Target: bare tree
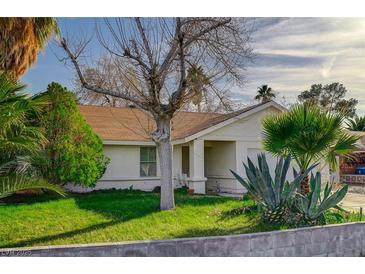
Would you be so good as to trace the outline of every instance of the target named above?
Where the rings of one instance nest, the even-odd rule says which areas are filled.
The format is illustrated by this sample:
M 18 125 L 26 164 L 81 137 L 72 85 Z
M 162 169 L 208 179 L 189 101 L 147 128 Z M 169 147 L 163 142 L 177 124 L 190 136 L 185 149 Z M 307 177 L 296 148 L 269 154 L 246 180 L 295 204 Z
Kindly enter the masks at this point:
M 174 208 L 172 165 L 171 120 L 177 111 L 190 102 L 194 95 L 188 87 L 187 78 L 187 70 L 194 65 L 201 67 L 214 85 L 210 85 L 210 91 L 219 97 L 221 88 L 229 83 L 235 83 L 239 85 L 243 83 L 243 73 L 246 62 L 252 55 L 252 50 L 249 45 L 250 36 L 243 19 L 221 18 L 139 18 L 125 19 L 103 19 L 104 27 L 98 24 L 96 30 L 98 40 L 112 58 L 118 74 L 112 86 L 96 85 L 87 81 L 85 77 L 80 57 L 87 46 L 86 42 L 72 45 L 66 38 L 60 38 L 60 45 L 73 65 L 84 88 L 97 93 L 120 98 L 129 102 L 151 115 L 156 123 L 156 129 L 150 134 L 156 145 L 160 161 L 161 191 L 160 207 L 162 210 Z

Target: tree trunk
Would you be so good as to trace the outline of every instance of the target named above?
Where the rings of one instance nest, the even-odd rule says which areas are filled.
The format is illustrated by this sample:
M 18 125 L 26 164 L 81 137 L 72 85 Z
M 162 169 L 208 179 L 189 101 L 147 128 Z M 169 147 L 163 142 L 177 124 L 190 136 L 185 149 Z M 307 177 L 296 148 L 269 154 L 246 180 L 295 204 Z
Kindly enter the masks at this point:
M 305 176 L 301 182 L 300 186 L 301 190 L 301 194 L 303 195 L 307 195 L 309 193 L 310 189 L 309 180 L 309 176 L 307 176 L 309 175 Z
M 174 197 L 174 187 L 172 169 L 172 150 L 173 152 L 171 141 L 171 118 L 160 118 L 156 119 L 157 129 L 153 134 L 153 138 L 156 143 L 158 153 L 159 157 L 160 173 L 161 190 L 160 205 L 160 210 L 167 210 L 175 208 Z

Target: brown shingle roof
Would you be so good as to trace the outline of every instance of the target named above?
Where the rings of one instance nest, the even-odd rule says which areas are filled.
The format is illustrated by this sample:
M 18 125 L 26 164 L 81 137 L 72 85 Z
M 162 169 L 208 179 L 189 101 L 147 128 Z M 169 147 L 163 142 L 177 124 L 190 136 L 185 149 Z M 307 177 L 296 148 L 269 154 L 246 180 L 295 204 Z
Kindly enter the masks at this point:
M 97 106 L 80 105 L 79 108 L 86 120 L 98 135 L 104 140 L 127 141 L 150 141 L 149 133 L 152 132 L 155 126 L 153 119 L 141 110 L 134 108 L 118 108 Z M 172 121 L 172 138 L 173 140 L 184 138 L 239 115 L 263 104 L 264 103 L 260 103 L 229 114 L 211 113 L 186 112 L 182 111 L 176 114 Z

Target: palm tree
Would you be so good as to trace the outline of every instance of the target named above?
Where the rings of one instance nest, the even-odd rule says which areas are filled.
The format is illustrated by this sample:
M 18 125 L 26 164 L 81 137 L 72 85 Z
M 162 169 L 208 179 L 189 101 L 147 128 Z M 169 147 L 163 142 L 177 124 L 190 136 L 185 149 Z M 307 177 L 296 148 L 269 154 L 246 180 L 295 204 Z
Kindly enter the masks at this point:
M 319 162 L 323 159 L 328 163 L 330 168 L 334 171 L 338 166 L 336 155 L 342 155 L 347 156 L 352 152 L 358 137 L 350 134 L 343 129 L 342 124 L 345 118 L 344 115 L 339 113 L 333 114 L 321 111 L 318 106 L 308 104 L 294 105 L 289 111 L 279 115 L 273 116 L 269 116 L 263 120 L 263 145 L 265 149 L 275 155 L 280 156 L 292 155 L 302 173 L 311 165 Z M 302 192 L 306 194 L 309 190 L 308 176 L 301 183 Z
M 210 84 L 210 80 L 209 79 L 205 74 L 202 67 L 196 65 L 192 65 L 188 70 L 187 77 L 188 91 L 190 95 L 191 101 L 198 108 L 198 112 L 201 112 L 201 105 L 203 98 L 203 97 L 206 92 L 206 87 Z
M 7 71 L 13 78 L 17 79 L 26 72 L 26 71 L 32 64 L 36 62 L 38 52 L 44 48 L 48 40 L 55 34 L 59 33 L 59 31 L 56 19 L 48 17 L 10 17 L 6 18 L 0 18 L 0 71 Z
M 45 140 L 39 128 L 32 126 L 29 116 L 33 113 L 37 114 L 46 103 L 44 99 L 40 100 L 33 100 L 26 94 L 21 92 L 25 86 L 21 84 L 12 82 L 3 72 L 0 76 L 0 122 L 1 126 L 0 131 L 0 164 L 8 161 L 18 155 L 33 153 L 38 150 L 45 141 Z
M 48 102 L 46 97 L 31 98 L 26 94 L 21 92 L 25 86 L 14 82 L 5 74 L 1 72 L 0 77 L 0 172 L 0 198 L 8 196 L 17 191 L 26 189 L 41 188 L 52 190 L 57 192 L 63 195 L 63 191 L 59 186 L 51 184 L 43 179 L 40 174 L 32 164 L 32 159 L 37 156 L 46 141 L 40 128 L 35 125 L 37 116 Z
M 346 124 L 348 129 L 354 131 L 365 131 L 365 116 L 361 117 L 357 117 L 354 119 L 348 119 L 348 122 Z
M 262 85 L 262 86 L 258 88 L 257 95 L 255 96 L 255 100 L 261 100 L 262 102 L 266 102 L 271 100 L 276 97 L 275 93 L 273 92 L 272 88 L 267 85 Z

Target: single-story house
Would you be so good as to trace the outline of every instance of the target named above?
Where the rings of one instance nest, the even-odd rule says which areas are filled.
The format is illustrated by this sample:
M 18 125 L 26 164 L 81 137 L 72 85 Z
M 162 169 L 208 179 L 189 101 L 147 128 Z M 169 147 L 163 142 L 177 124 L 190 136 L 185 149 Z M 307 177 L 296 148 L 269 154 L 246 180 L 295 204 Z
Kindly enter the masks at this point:
M 233 177 L 229 169 L 235 170 L 240 174 L 244 173 L 242 161 L 246 161 L 248 156 L 256 161 L 257 154 L 262 151 L 261 137 L 262 133 L 261 121 L 266 115 L 280 113 L 286 109 L 273 101 L 269 101 L 250 106 L 228 114 L 189 112 L 179 111 L 172 121 L 173 167 L 173 174 L 176 187 L 186 185 L 194 189 L 195 193 L 241 193 L 245 190 Z M 149 136 L 155 124 L 151 117 L 139 109 L 126 107 L 119 108 L 79 105 L 80 110 L 87 121 L 98 135 L 102 138 L 106 154 L 111 160 L 104 175 L 98 182 L 95 189 L 119 188 L 131 188 L 149 191 L 160 185 L 159 176 L 159 161 L 155 145 Z M 268 155 L 270 165 L 274 171 L 276 159 Z M 79 191 L 86 190 L 77 187 L 72 190 Z

